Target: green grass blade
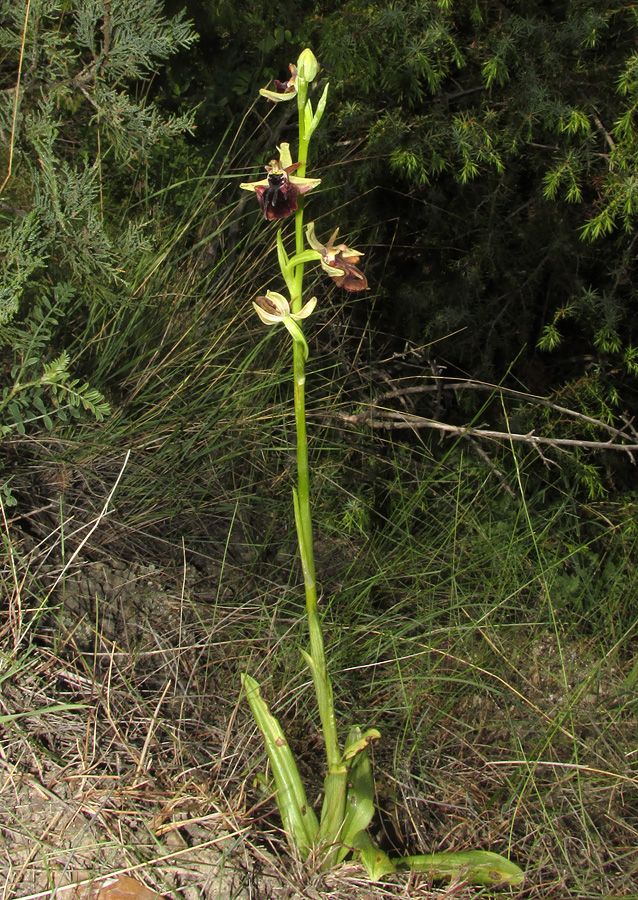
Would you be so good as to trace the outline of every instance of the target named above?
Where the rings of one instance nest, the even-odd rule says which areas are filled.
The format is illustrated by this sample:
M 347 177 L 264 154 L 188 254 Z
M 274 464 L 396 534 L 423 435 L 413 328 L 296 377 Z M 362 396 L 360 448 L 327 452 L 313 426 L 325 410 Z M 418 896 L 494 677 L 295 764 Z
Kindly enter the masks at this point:
M 254 717 L 263 737 L 273 773 L 277 794 L 277 801 L 286 833 L 293 846 L 303 858 L 307 857 L 314 843 L 318 828 L 318 823 L 314 812 L 308 803 L 303 785 L 289 745 L 277 720 L 270 712 L 267 705 L 261 696 L 258 683 L 251 677 L 243 673 L 241 679 Z
M 16 713 L 0 715 L 0 724 L 5 724 L 26 717 L 34 717 L 47 715 L 57 713 L 85 709 L 89 706 L 86 704 L 80 704 L 67 703 L 63 704 L 57 704 L 47 707 Z

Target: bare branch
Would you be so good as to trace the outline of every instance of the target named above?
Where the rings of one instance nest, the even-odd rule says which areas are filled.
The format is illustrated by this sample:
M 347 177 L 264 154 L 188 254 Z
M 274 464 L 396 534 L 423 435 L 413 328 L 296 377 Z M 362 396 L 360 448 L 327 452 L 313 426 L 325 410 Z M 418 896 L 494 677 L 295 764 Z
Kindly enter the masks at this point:
M 410 394 L 427 393 L 438 393 L 441 389 L 454 391 L 471 390 L 496 393 L 502 396 L 508 396 L 528 403 L 547 408 L 595 426 L 604 430 L 616 437 L 626 437 L 625 430 L 631 430 L 634 434 L 634 439 L 638 439 L 638 434 L 628 421 L 622 417 L 626 424 L 621 430 L 601 420 L 591 417 L 577 411 L 567 408 L 535 395 L 481 382 L 463 381 L 452 381 L 446 382 L 444 378 L 437 376 L 437 383 L 426 385 L 401 388 L 383 394 L 379 399 L 386 400 Z
M 533 431 L 526 434 L 499 431 L 469 426 L 454 426 L 419 416 L 374 406 L 370 406 L 368 411 L 354 415 L 343 413 L 334 413 L 342 422 L 352 425 L 361 425 L 388 430 L 415 429 L 428 428 L 461 437 L 468 436 L 493 440 L 521 442 L 537 447 L 543 445 L 559 448 L 578 447 L 600 452 L 609 450 L 626 452 L 635 465 L 634 453 L 638 452 L 638 444 L 620 444 L 613 441 L 593 441 L 577 439 L 553 438 L 535 435 Z

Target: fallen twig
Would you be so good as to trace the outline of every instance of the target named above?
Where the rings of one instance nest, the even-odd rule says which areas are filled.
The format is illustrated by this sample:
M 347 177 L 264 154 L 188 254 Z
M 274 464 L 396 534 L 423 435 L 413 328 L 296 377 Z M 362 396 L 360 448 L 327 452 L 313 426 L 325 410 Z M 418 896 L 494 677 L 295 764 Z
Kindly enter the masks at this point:
M 382 408 L 372 404 L 367 411 L 353 415 L 336 412 L 332 414 L 345 423 L 389 430 L 428 428 L 461 437 L 465 436 L 527 443 L 531 445 L 543 445 L 557 447 L 577 447 L 598 451 L 609 450 L 626 452 L 635 465 L 634 453 L 638 451 L 638 443 L 630 444 L 615 443 L 613 439 L 608 441 L 596 441 L 580 439 L 555 438 L 536 435 L 533 430 L 525 434 L 466 426 L 451 425 L 417 415 Z M 623 431 L 614 429 L 615 436 L 624 437 Z

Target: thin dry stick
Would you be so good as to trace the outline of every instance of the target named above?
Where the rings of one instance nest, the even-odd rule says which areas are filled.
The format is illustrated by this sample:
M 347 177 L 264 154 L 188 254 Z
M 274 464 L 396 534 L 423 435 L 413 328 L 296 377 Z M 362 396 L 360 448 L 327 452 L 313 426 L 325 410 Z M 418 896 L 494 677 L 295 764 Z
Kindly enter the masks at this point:
M 544 437 L 535 435 L 533 431 L 526 434 L 507 432 L 463 426 L 454 426 L 419 416 L 371 406 L 370 411 L 355 415 L 335 413 L 340 420 L 351 425 L 366 425 L 370 427 L 391 430 L 429 428 L 461 437 L 465 436 L 522 442 L 535 446 L 542 445 L 558 447 L 579 447 L 597 451 L 610 450 L 626 452 L 635 465 L 635 460 L 632 454 L 638 451 L 638 444 L 623 444 L 615 443 L 611 440 L 607 442 Z M 371 415 L 372 409 L 377 417 Z M 617 436 L 624 436 L 621 431 Z
M 442 389 L 455 391 L 470 390 L 497 393 L 502 396 L 507 396 L 550 409 L 599 427 L 616 436 L 624 436 L 624 429 L 618 429 L 601 420 L 562 406 L 538 396 L 512 389 L 480 382 L 454 380 L 447 383 L 440 375 L 437 379 L 437 384 L 405 387 L 385 393 L 379 399 L 384 400 L 416 393 L 422 393 L 437 392 Z M 638 434 L 626 421 L 626 427 L 631 429 L 635 438 Z
M 45 603 L 50 596 L 90 538 L 97 528 L 107 513 L 110 502 L 117 488 L 126 468 L 131 452 L 130 448 L 126 454 L 123 464 L 115 482 L 102 508 L 93 525 L 82 540 L 65 565 L 56 579 L 49 591 Z
M 537 760 L 531 763 L 526 760 L 512 760 L 501 760 L 489 761 L 485 764 L 485 768 L 509 766 L 526 766 L 535 770 L 537 768 L 546 767 L 571 771 L 585 772 L 589 774 L 595 774 L 604 776 L 636 786 L 638 783 L 636 776 L 632 776 L 593 767 L 582 764 L 562 762 L 549 760 Z
M 53 900 L 66 892 L 72 892 L 73 896 L 77 896 L 80 888 L 93 888 L 97 883 L 115 881 L 119 875 L 128 875 L 146 870 L 153 871 L 163 864 L 172 862 L 183 856 L 199 852 L 208 848 L 221 848 L 222 854 L 224 850 L 224 844 L 234 839 L 244 838 L 250 829 L 247 825 L 245 828 L 237 829 L 197 844 L 169 852 L 159 856 L 150 861 L 144 861 L 126 866 L 122 866 L 98 878 L 93 874 L 89 877 L 56 887 L 54 893 L 49 889 L 19 896 L 15 900 Z
M 1 638 L 7 629 L 12 629 L 14 637 L 14 645 L 17 646 L 22 629 L 21 585 L 18 579 L 13 547 L 10 536 L 9 525 L 7 521 L 5 507 L 0 492 L 0 510 L 4 526 L 4 530 L 6 537 L 6 552 L 9 560 L 14 589 L 15 604 L 11 603 L 9 609 L 8 624 L 0 633 Z
M 144 767 L 151 740 L 159 719 L 159 712 L 166 695 L 171 685 L 171 680 L 169 679 L 165 686 L 162 694 L 158 701 L 154 712 L 150 720 L 146 737 L 136 769 L 136 775 L 140 774 Z

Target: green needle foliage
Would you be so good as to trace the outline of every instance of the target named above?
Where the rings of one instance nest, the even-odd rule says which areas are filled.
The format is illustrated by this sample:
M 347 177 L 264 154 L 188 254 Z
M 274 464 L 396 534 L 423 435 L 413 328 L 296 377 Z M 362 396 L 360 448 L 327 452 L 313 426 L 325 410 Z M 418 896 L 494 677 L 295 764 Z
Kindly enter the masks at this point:
M 383 266 L 376 302 L 379 327 L 421 346 L 430 344 L 445 366 L 494 383 L 502 380 L 540 395 L 568 391 L 579 410 L 594 417 L 635 415 L 638 350 L 636 342 L 638 107 L 637 11 L 635 2 L 599 0 L 549 3 L 538 0 L 391 0 L 264 4 L 244 4 L 222 0 L 191 4 L 212 32 L 220 55 L 228 61 L 239 57 L 255 77 L 286 59 L 288 38 L 314 47 L 333 77 L 332 116 L 321 123 L 315 152 L 326 164 L 322 193 L 342 203 L 342 227 L 362 231 L 376 251 L 367 271 L 371 282 Z M 238 100 L 242 87 L 235 82 L 227 91 L 229 107 Z M 579 473 L 589 492 L 592 480 L 585 463 Z M 545 426 L 546 435 L 560 422 L 554 415 Z M 539 427 L 530 419 L 523 430 Z
M 124 223 L 117 218 L 122 194 L 135 191 L 138 177 L 161 146 L 191 128 L 192 117 L 167 116 L 145 99 L 144 83 L 151 78 L 157 65 L 181 48 L 190 47 L 197 36 L 181 15 L 168 19 L 159 0 L 75 0 L 66 4 L 57 0 L 0 2 L 0 6 L 0 85 L 0 127 L 4 139 L 0 155 L 0 354 L 3 362 L 0 401 L 0 433 L 4 435 L 72 420 L 86 412 L 101 420 L 111 409 L 102 394 L 73 372 L 73 361 L 67 349 L 76 324 L 71 320 L 72 310 L 84 305 L 94 315 L 134 301 L 131 273 L 151 248 L 153 236 L 144 215 L 133 215 Z
M 304 265 L 316 261 L 337 284 L 350 292 L 367 288 L 366 278 L 356 266 L 361 254 L 342 244 L 335 247 L 336 231 L 324 246 L 318 239 L 312 222 L 305 231 L 310 249 L 304 248 L 303 195 L 318 186 L 318 180 L 305 178 L 310 139 L 324 113 L 328 92 L 327 84 L 314 110 L 308 93 L 319 71 L 317 60 L 309 49 L 303 50 L 286 83 L 276 82 L 276 91 L 262 90 L 261 94 L 273 102 L 297 101 L 299 128 L 298 162 L 293 163 L 288 144 L 281 144 L 279 162 L 273 160 L 267 168 L 268 176 L 263 181 L 241 184 L 243 189 L 255 192 L 266 220 L 277 220 L 295 214 L 295 253 L 289 257 L 279 229 L 276 240 L 279 265 L 290 299 L 271 290 L 253 303 L 261 321 L 270 326 L 283 324 L 292 337 L 297 463 L 297 483 L 293 490 L 294 515 L 304 581 L 310 652 L 301 651 L 312 676 L 322 726 L 328 771 L 324 783 L 324 798 L 319 821 L 309 805 L 295 760 L 281 727 L 261 697 L 258 683 L 246 673 L 241 677 L 253 715 L 262 734 L 274 776 L 277 800 L 286 834 L 294 851 L 306 860 L 313 850 L 324 870 L 334 867 L 352 851 L 357 852 L 372 881 L 395 872 L 398 866 L 428 873 L 434 878 L 459 877 L 484 885 L 522 885 L 524 875 L 517 865 L 496 854 L 479 851 L 407 857 L 395 862 L 376 846 L 366 831 L 374 814 L 374 784 L 368 757 L 368 745 L 381 736 L 373 727 L 364 732 L 353 726 L 342 751 L 340 747 L 332 686 L 329 674 L 318 607 L 313 542 L 305 403 L 306 363 L 309 353 L 301 322 L 315 310 L 316 298 L 303 302 Z

